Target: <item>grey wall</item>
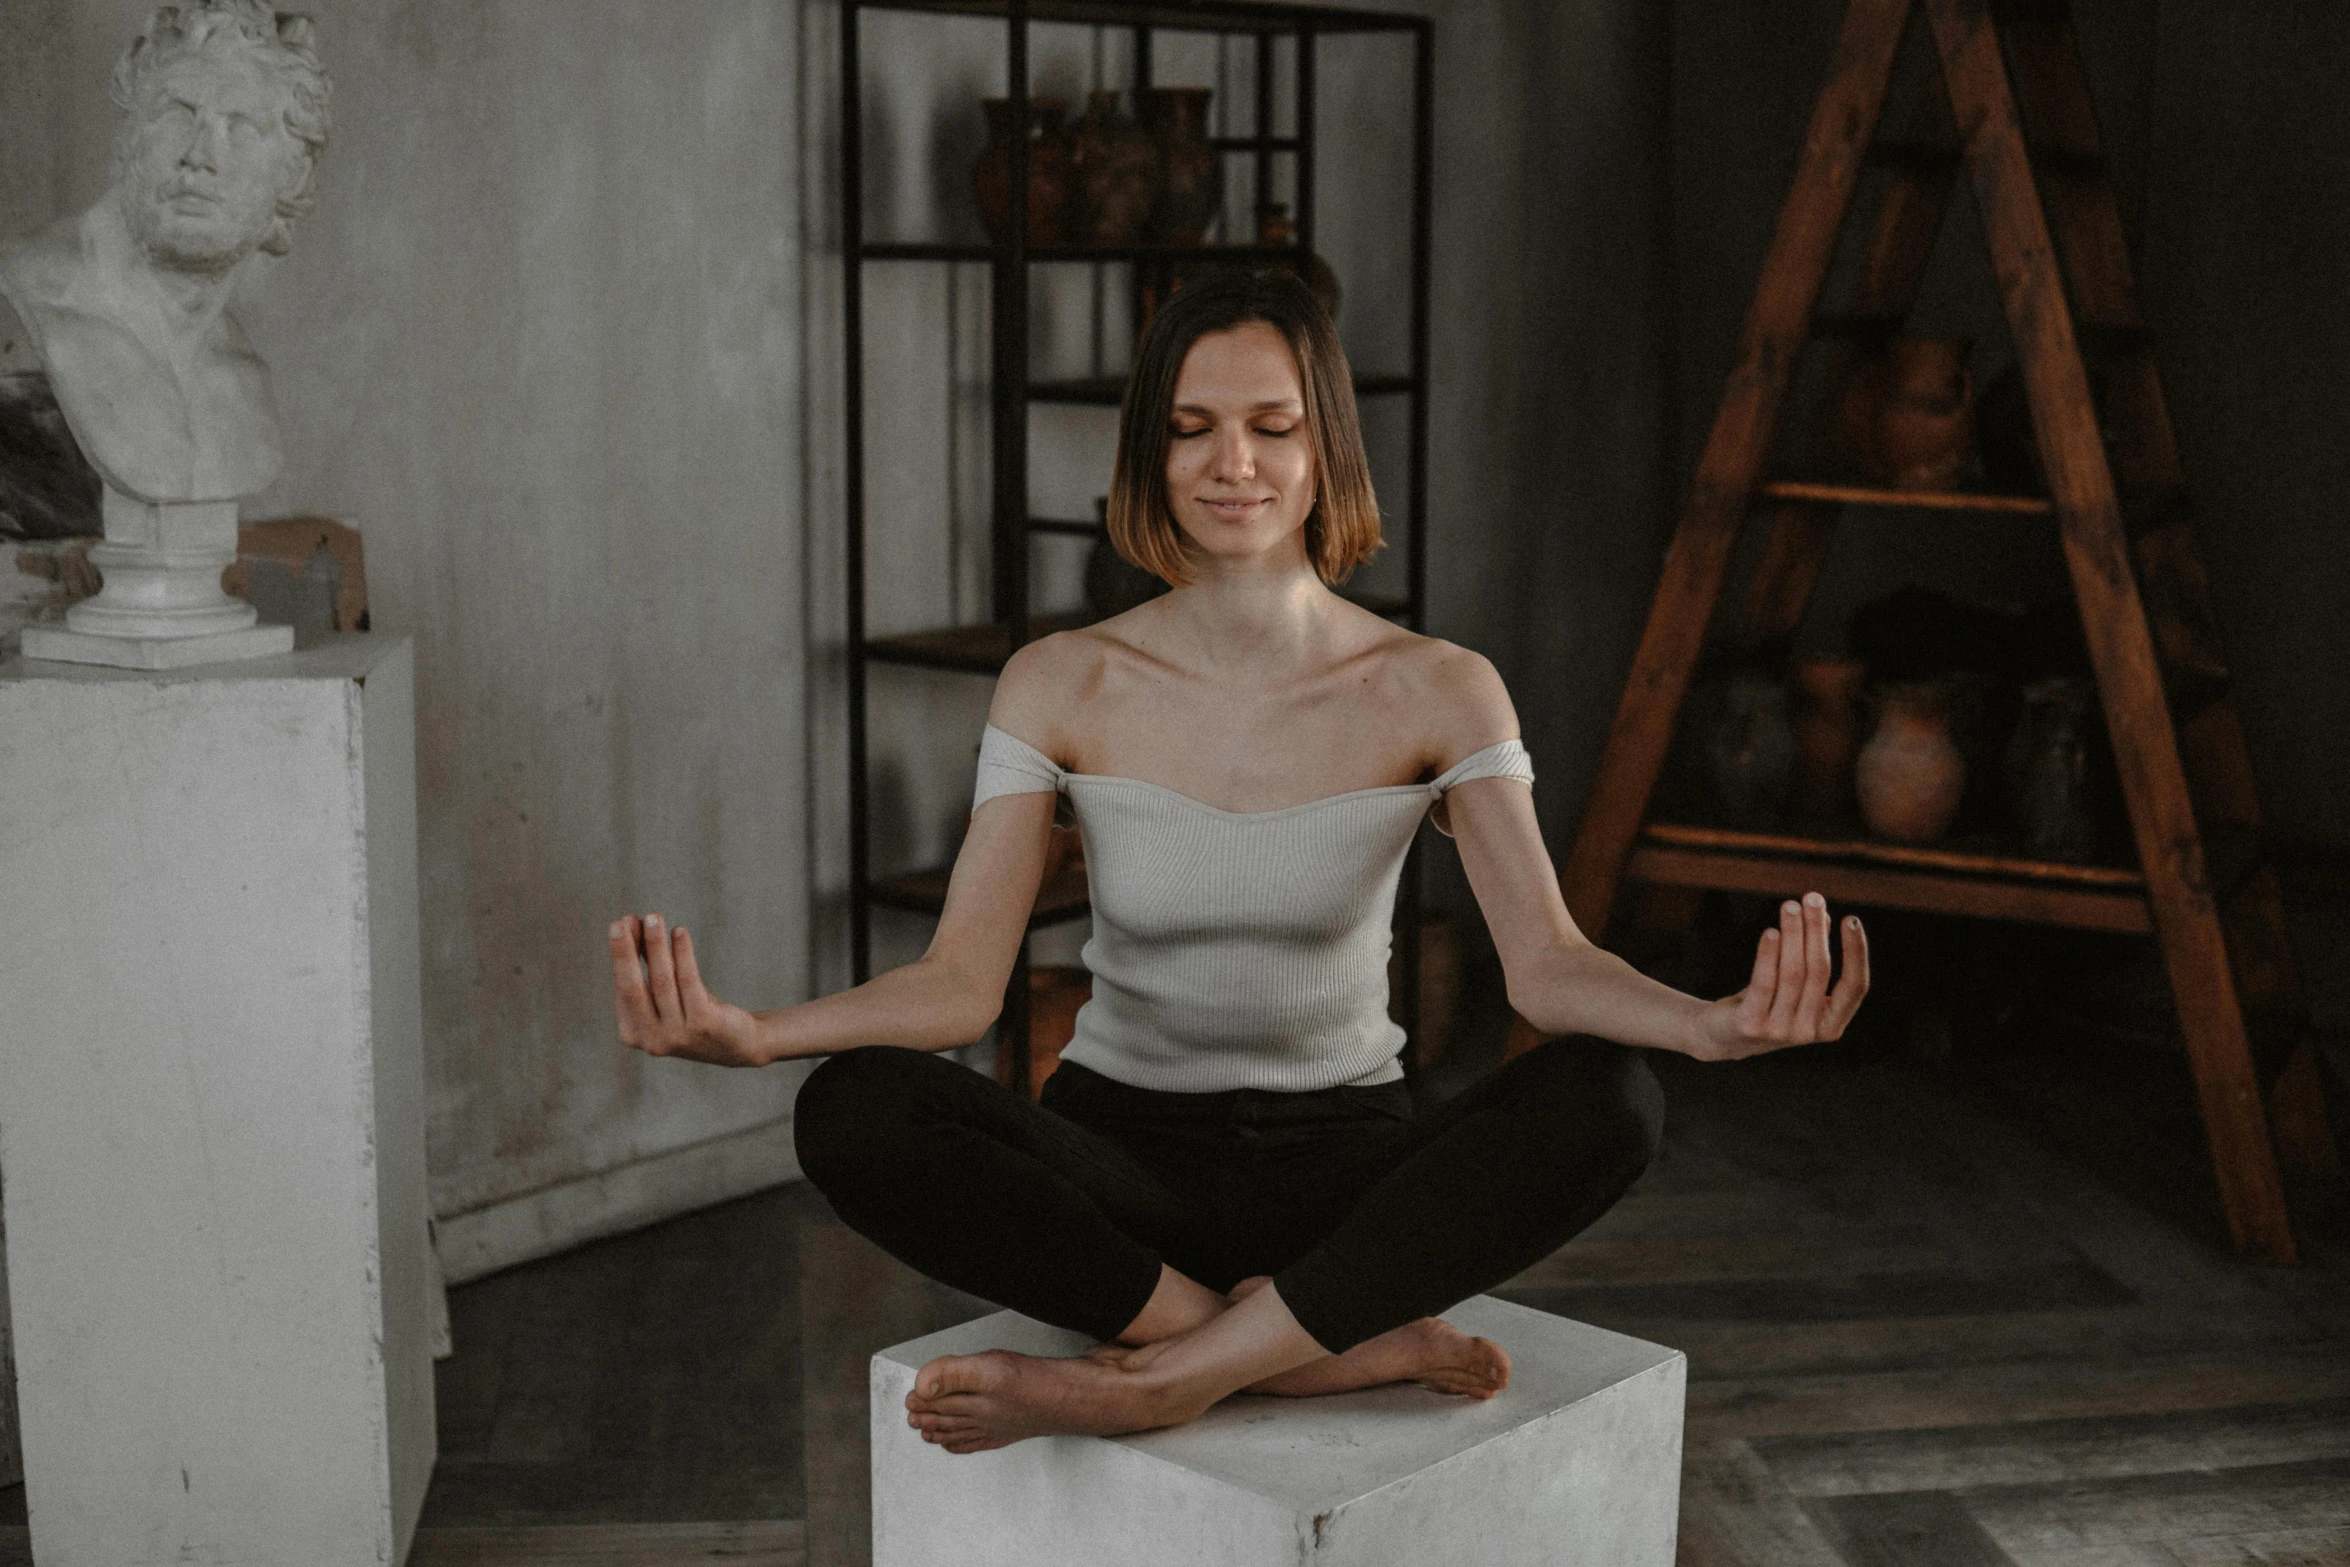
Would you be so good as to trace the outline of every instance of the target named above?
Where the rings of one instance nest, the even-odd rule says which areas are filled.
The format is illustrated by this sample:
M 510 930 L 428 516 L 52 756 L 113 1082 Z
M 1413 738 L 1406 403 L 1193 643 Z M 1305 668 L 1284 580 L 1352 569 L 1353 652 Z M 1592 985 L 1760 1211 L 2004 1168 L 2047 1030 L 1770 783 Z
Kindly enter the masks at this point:
M 435 1201 L 463 1274 L 787 1173 L 792 1068 L 744 1075 L 627 1055 L 612 1044 L 601 930 L 620 910 L 658 908 L 694 926 L 721 994 L 771 1005 L 845 982 L 845 829 L 840 678 L 836 12 L 785 0 L 308 0 L 338 92 L 320 203 L 285 261 L 262 264 L 243 314 L 275 373 L 291 466 L 247 514 L 321 511 L 363 529 L 375 627 L 417 638 L 425 984 Z M 1661 533 L 1656 447 L 1664 338 L 1661 23 L 1629 0 L 1558 16 L 1533 0 L 1437 0 L 1439 101 L 1430 533 L 1431 628 L 1493 655 L 1511 677 L 1544 770 L 1546 817 L 1557 834 L 1589 768 Z M 985 612 L 985 287 L 974 271 L 875 268 L 872 625 L 903 630 Z M 0 233 L 85 205 L 105 182 L 108 72 L 147 0 L 8 0 L 0 8 Z M 968 235 L 977 96 L 999 80 L 998 28 L 927 16 L 877 20 L 868 45 L 874 232 Z M 1323 245 L 1348 285 L 1347 342 L 1366 369 L 1401 363 L 1400 160 L 1408 141 L 1403 54 L 1334 44 L 1323 68 L 1323 136 L 1362 155 L 1325 171 Z M 887 670 L 876 675 L 874 746 L 882 862 L 936 862 L 960 833 L 985 682 Z M 1034 458 L 1039 505 L 1080 515 L 1107 478 L 1111 419 L 1084 411 L 1040 421 Z M 1037 88 L 1072 93 L 1125 72 L 1117 38 L 1060 28 L 1039 33 Z M 1039 363 L 1083 369 L 1093 350 L 1088 280 L 1056 279 L 1039 327 Z M 1238 60 L 1170 43 L 1159 77 L 1238 86 Z M 1075 554 L 1042 565 L 1039 595 L 1074 600 Z M 881 932 L 884 962 L 917 952 L 926 926 L 911 919 Z M 1401 468 L 1378 475 L 1399 510 Z
M 773 1123 L 788 1111 L 796 1068 L 741 1075 L 623 1052 L 614 1042 L 603 928 L 622 910 L 658 908 L 696 928 L 714 984 L 752 1004 L 792 1001 L 809 988 L 805 595 L 796 8 L 718 0 L 314 0 L 321 51 L 338 85 L 319 204 L 285 261 L 262 264 L 243 317 L 274 372 L 290 467 L 247 516 L 314 511 L 354 521 L 365 535 L 374 627 L 417 639 L 425 993 L 434 1202 L 453 1217 Z M 89 201 L 105 183 L 108 70 L 149 9 L 143 0 L 10 0 L 8 27 L 41 46 L 40 94 L 7 93 L 0 230 L 27 226 Z M 772 1128 L 731 1164 L 788 1173 L 788 1136 Z

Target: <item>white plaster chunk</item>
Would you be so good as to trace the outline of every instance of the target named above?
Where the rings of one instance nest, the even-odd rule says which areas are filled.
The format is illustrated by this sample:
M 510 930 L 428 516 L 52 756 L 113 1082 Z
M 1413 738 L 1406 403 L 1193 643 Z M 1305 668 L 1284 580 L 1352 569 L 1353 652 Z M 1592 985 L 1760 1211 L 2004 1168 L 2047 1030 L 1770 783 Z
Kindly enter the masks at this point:
M 871 1362 L 873 1540 L 875 1567 L 1094 1567 L 1115 1561 L 1121 1567 L 1418 1567 L 1465 1560 L 1487 1567 L 1670 1567 L 1674 1557 L 1686 1364 L 1681 1352 L 1482 1296 L 1443 1314 L 1457 1328 L 1498 1341 L 1513 1357 L 1511 1386 L 1479 1404 L 1405 1385 L 1307 1400 L 1234 1396 L 1185 1426 L 1117 1438 L 1053 1437 L 960 1457 L 925 1442 L 906 1422 L 904 1399 L 920 1367 L 936 1357 L 995 1348 L 1062 1357 L 1091 1348 L 1089 1339 L 1007 1311 L 881 1351 Z

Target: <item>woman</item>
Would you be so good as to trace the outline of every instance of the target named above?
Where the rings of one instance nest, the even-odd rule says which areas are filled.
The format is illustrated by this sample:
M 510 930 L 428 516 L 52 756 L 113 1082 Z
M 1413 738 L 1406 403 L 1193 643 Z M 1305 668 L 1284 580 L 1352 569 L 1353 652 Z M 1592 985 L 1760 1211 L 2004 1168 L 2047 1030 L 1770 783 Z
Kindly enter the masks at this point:
M 1122 616 L 1022 648 L 996 686 L 975 802 L 934 940 L 922 959 L 841 994 L 757 1015 L 713 999 L 698 976 L 690 937 L 653 914 L 616 921 L 610 935 L 623 1043 L 733 1066 L 828 1054 L 800 1092 L 795 1125 L 802 1167 L 847 1223 L 930 1276 L 1104 1341 L 1085 1357 L 949 1356 L 923 1368 L 907 1401 L 909 1423 L 954 1453 L 1054 1432 L 1115 1433 L 1181 1423 L 1233 1391 L 1314 1394 L 1401 1380 L 1487 1398 L 1508 1380 L 1507 1353 L 1439 1322 L 1436 1313 L 1523 1270 L 1604 1213 L 1653 1157 L 1662 1111 L 1655 1080 L 1627 1044 L 1722 1060 L 1841 1034 L 1868 985 L 1860 921 L 1843 922 L 1843 978 L 1830 992 L 1829 916 L 1818 894 L 1785 904 L 1740 995 L 1708 1004 L 1648 979 L 1580 935 L 1563 905 L 1531 803 L 1531 772 L 1508 696 L 1486 660 L 1353 607 L 1330 588 L 1380 544 L 1347 366 L 1329 321 L 1295 277 L 1260 273 L 1194 282 L 1159 311 L 1139 351 L 1122 416 L 1108 527 L 1120 551 L 1174 589 Z M 1553 1039 L 1416 1121 L 1395 1060 L 1402 1035 L 1385 1014 L 1389 917 L 1404 851 L 1429 810 L 1456 841 L 1521 1015 Z M 1092 885 L 1094 994 L 1037 1106 L 931 1053 L 975 1041 L 996 1016 L 1063 804 L 1083 828 Z

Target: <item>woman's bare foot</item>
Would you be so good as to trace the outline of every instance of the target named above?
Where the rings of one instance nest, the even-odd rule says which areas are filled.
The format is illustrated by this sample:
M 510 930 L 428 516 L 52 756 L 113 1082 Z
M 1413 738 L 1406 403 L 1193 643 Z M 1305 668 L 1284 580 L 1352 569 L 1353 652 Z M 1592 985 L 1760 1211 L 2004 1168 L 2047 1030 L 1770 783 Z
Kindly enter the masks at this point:
M 906 1400 L 910 1424 L 927 1440 L 957 1454 L 984 1451 L 1032 1436 L 1056 1434 L 1114 1435 L 1180 1423 L 1196 1416 L 1205 1406 L 1121 1364 L 1121 1356 L 1135 1354 L 1107 1344 L 1083 1356 L 1065 1359 L 1031 1357 L 1000 1350 L 934 1360 L 921 1369 Z
M 1340 1355 L 1313 1362 L 1251 1386 L 1247 1392 L 1285 1396 L 1309 1396 L 1347 1391 L 1408 1380 L 1440 1393 L 1488 1400 L 1508 1385 L 1511 1367 L 1507 1352 L 1491 1340 L 1468 1335 L 1439 1319 L 1425 1318 L 1374 1338 Z
M 1483 1400 L 1495 1396 L 1509 1381 L 1511 1364 L 1507 1353 L 1495 1342 L 1466 1334 L 1437 1318 L 1424 1318 L 1367 1341 L 1342 1354 L 1311 1362 L 1247 1387 L 1248 1392 L 1281 1396 L 1315 1396 L 1410 1380 L 1433 1391 Z M 1244 1280 L 1229 1293 L 1235 1303 L 1271 1282 L 1265 1277 Z

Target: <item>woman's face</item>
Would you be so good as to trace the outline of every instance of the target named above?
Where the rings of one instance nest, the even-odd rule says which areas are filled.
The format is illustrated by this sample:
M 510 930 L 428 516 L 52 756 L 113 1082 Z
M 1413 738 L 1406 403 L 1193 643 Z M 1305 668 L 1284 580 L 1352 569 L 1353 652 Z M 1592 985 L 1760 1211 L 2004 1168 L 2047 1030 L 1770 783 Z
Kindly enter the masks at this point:
M 1188 351 L 1179 371 L 1171 416 L 1166 474 L 1169 505 L 1180 530 L 1198 553 L 1235 562 L 1289 551 L 1304 560 L 1304 523 L 1315 502 L 1315 463 L 1297 363 L 1283 335 L 1268 323 L 1254 322 L 1199 337 Z

